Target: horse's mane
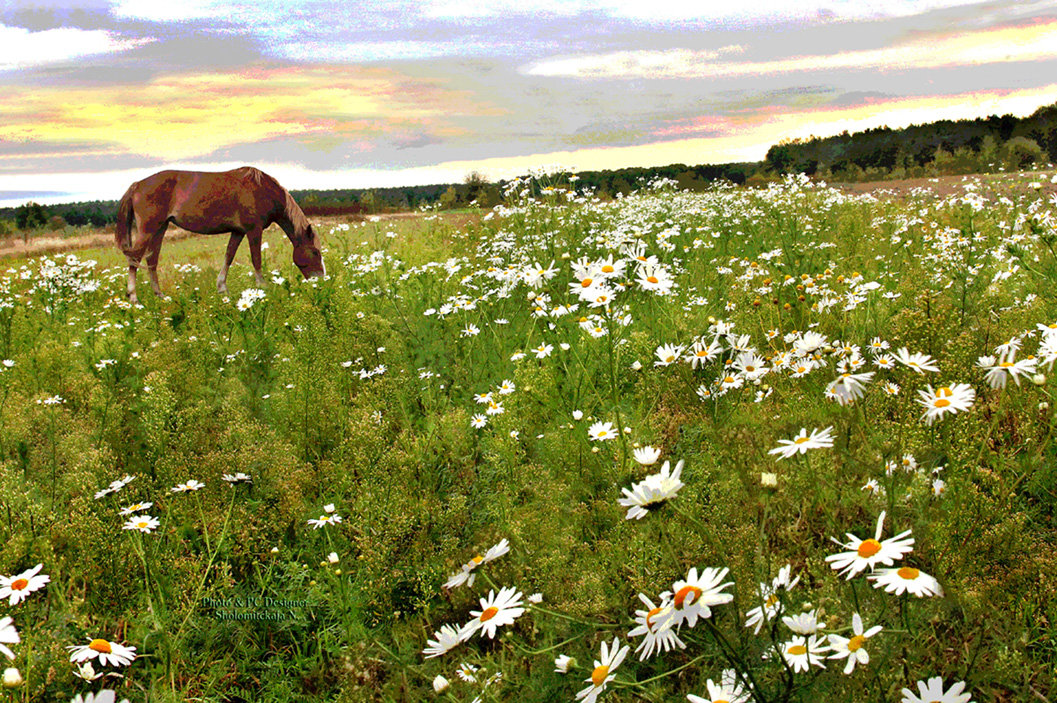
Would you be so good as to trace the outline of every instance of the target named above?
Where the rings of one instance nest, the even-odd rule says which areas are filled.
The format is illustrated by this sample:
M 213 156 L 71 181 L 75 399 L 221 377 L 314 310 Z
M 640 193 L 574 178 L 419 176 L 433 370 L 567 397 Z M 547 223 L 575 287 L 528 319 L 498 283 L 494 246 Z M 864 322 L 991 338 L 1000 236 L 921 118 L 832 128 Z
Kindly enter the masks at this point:
M 300 207 L 293 198 L 289 191 L 283 189 L 285 200 L 284 211 L 297 232 L 302 233 L 310 226 L 310 223 Z
M 310 225 L 310 223 L 299 206 L 288 191 L 271 176 L 252 166 L 244 166 L 233 170 L 240 178 L 250 180 L 255 184 L 265 186 L 275 191 L 276 198 L 282 202 L 282 212 L 293 226 L 298 235 L 302 234 Z

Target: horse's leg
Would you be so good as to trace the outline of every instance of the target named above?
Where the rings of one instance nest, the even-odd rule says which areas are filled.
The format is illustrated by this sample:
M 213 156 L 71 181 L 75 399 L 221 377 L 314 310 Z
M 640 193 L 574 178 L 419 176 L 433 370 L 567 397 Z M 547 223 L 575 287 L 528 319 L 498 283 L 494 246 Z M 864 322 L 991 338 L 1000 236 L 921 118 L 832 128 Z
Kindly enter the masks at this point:
M 152 236 L 149 241 L 147 249 L 147 261 L 151 286 L 155 294 L 159 297 L 163 297 L 159 284 L 157 274 L 157 267 L 163 238 L 169 222 L 165 221 L 160 227 Z
M 232 232 L 227 246 L 225 262 L 217 280 L 217 289 L 219 293 L 226 294 L 227 292 L 226 279 L 229 268 L 234 259 L 238 248 L 244 236 L 244 233 Z
M 133 219 L 133 228 L 129 236 L 133 239 L 131 249 L 124 252 L 129 264 L 127 292 L 130 303 L 135 305 L 139 303 L 136 288 L 137 270 L 144 255 L 149 241 L 143 236 L 143 230 L 137 217 Z
M 258 227 L 247 233 L 251 256 L 252 263 L 255 275 L 256 283 L 259 288 L 264 288 L 265 282 L 262 271 L 262 254 L 261 250 L 262 240 L 262 229 Z

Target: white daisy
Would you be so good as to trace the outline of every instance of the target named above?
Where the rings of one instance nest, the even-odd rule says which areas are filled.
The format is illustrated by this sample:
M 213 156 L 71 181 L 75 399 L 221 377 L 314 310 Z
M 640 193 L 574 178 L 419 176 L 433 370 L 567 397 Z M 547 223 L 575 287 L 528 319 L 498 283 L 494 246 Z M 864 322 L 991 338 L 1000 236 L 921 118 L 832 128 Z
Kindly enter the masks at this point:
M 916 695 L 908 688 L 902 688 L 903 699 L 901 703 L 971 703 L 971 694 L 963 693 L 966 684 L 961 681 L 957 682 L 945 692 L 942 677 L 933 677 L 926 682 L 918 681 L 917 686 L 920 694 Z
M 20 643 L 20 637 L 16 629 L 13 624 L 13 618 L 8 616 L 0 619 L 0 653 L 4 654 L 8 659 L 13 661 L 16 658 L 14 652 L 6 645 Z
M 525 609 L 521 607 L 523 594 L 512 588 L 501 588 L 498 595 L 492 589 L 486 598 L 480 598 L 481 610 L 471 610 L 472 620 L 463 627 L 460 634 L 463 639 L 467 639 L 475 632 L 480 631 L 482 636 L 486 635 L 493 640 L 497 627 L 511 624 L 524 613 Z
M 864 646 L 866 640 L 874 636 L 882 630 L 882 626 L 877 625 L 865 630 L 860 613 L 853 613 L 853 636 L 849 638 L 834 634 L 828 635 L 830 646 L 834 653 L 830 655 L 829 659 L 847 658 L 847 663 L 843 673 L 847 675 L 851 673 L 857 664 L 865 665 L 869 663 L 869 655 Z
M 642 593 L 637 596 L 646 605 L 646 610 L 635 610 L 635 621 L 637 626 L 628 633 L 629 638 L 634 637 L 645 636 L 643 640 L 636 648 L 635 652 L 641 652 L 640 661 L 659 653 L 662 648 L 667 653 L 674 646 L 682 649 L 686 646 L 671 627 L 674 621 L 674 611 L 671 605 L 662 599 L 660 605 L 656 605 Z
M 874 538 L 863 540 L 847 532 L 848 543 L 842 543 L 831 537 L 835 543 L 850 550 L 825 557 L 826 561 L 831 563 L 832 567 L 850 579 L 867 568 L 873 569 L 878 563 L 890 567 L 896 559 L 900 559 L 912 550 L 914 538 L 909 536 L 912 530 L 907 530 L 885 541 L 880 541 L 886 512 L 882 512 L 879 516 Z
M 935 596 L 943 596 L 943 589 L 935 578 L 915 568 L 906 566 L 899 568 L 880 569 L 866 577 L 873 582 L 875 588 L 884 588 L 885 592 L 901 595 L 905 592 L 909 592 L 918 597 Z
M 669 461 L 665 461 L 659 473 L 647 476 L 644 480 L 633 485 L 631 489 L 625 488 L 621 489 L 625 497 L 618 499 L 618 504 L 628 508 L 626 519 L 640 519 L 653 510 L 657 509 L 665 502 L 674 497 L 684 485 L 679 478 L 685 461 L 680 460 L 672 472 Z
M 127 666 L 136 658 L 135 647 L 130 647 L 106 640 L 97 638 L 91 639 L 87 645 L 75 645 L 65 647 L 71 651 L 70 662 L 78 663 L 97 658 L 102 665 Z
M 805 454 L 809 449 L 833 447 L 832 428 L 831 426 L 820 431 L 816 428 L 808 436 L 806 428 L 802 428 L 799 434 L 790 440 L 777 440 L 781 446 L 769 450 L 768 454 L 780 454 L 779 459 L 788 458 L 798 454 Z
M 7 598 L 10 606 L 16 605 L 26 598 L 31 593 L 43 588 L 50 580 L 50 576 L 39 574 L 43 565 L 38 563 L 36 566 L 12 577 L 0 576 L 0 600 Z
M 448 625 L 444 625 L 434 634 L 435 640 L 427 640 L 427 646 L 422 652 L 426 658 L 433 658 L 444 654 L 452 649 L 464 640 L 460 637 L 460 630 L 454 626 Z
M 812 664 L 824 669 L 823 655 L 830 649 L 823 644 L 824 638 L 820 635 L 813 635 L 809 637 L 796 636 L 781 645 L 782 656 L 794 672 L 807 672 Z
M 607 685 L 616 678 L 614 672 L 625 658 L 631 646 L 620 647 L 619 638 L 614 638 L 609 647 L 606 642 L 602 642 L 600 648 L 600 659 L 594 661 L 594 666 L 591 676 L 584 682 L 592 684 L 576 694 L 576 699 L 581 700 L 585 703 L 594 703 L 600 693 L 604 691 Z
M 696 568 L 691 568 L 685 580 L 676 581 L 673 585 L 672 591 L 662 594 L 661 598 L 664 602 L 670 597 L 674 610 L 675 620 L 673 624 L 680 628 L 684 622 L 690 627 L 694 627 L 699 616 L 703 618 L 711 617 L 711 606 L 729 603 L 733 598 L 732 594 L 721 592 L 725 588 L 734 584 L 731 582 L 721 583 L 730 570 L 725 567 L 721 569 L 713 568 L 704 568 L 699 576 Z

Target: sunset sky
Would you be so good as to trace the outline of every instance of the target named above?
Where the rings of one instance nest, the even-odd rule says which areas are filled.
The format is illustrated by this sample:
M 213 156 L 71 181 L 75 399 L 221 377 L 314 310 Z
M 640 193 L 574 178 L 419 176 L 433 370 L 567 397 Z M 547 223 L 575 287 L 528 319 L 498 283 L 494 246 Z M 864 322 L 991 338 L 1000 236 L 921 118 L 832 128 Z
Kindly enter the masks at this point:
M 129 183 L 163 168 L 218 170 L 251 163 L 274 175 L 289 189 L 363 187 L 460 181 L 474 168 L 492 179 L 515 176 L 534 166 L 559 164 L 577 170 L 676 163 L 697 164 L 761 159 L 770 145 L 782 139 L 995 114 L 1025 115 L 1057 100 L 1057 2 L 940 0 L 756 2 L 601 0 L 497 0 L 486 4 L 435 0 L 231 3 L 218 0 L 15 2 L 0 5 L 0 204 L 119 198 Z

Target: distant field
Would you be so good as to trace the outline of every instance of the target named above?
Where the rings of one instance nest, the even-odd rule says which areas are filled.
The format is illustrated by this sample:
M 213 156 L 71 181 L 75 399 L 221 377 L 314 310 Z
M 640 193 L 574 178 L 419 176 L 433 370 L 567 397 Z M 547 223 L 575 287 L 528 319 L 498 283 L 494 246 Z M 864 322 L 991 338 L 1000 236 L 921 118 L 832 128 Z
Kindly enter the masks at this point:
M 322 222 L 328 280 L 302 282 L 280 230 L 266 232 L 266 288 L 255 290 L 244 248 L 220 297 L 214 285 L 227 236 L 170 238 L 161 249 L 161 299 L 141 280 L 141 307 L 124 300 L 125 262 L 105 232 L 75 251 L 5 259 L 0 293 L 0 566 L 0 635 L 24 681 L 18 701 L 62 701 L 107 686 L 132 702 L 515 701 L 810 701 L 967 702 L 1045 700 L 1057 697 L 1057 456 L 1052 366 L 1057 357 L 1057 186 L 1048 175 L 953 179 L 866 193 L 793 179 L 764 188 L 680 192 L 664 181 L 610 202 L 583 197 L 558 180 L 538 199 L 511 199 L 494 210 Z

